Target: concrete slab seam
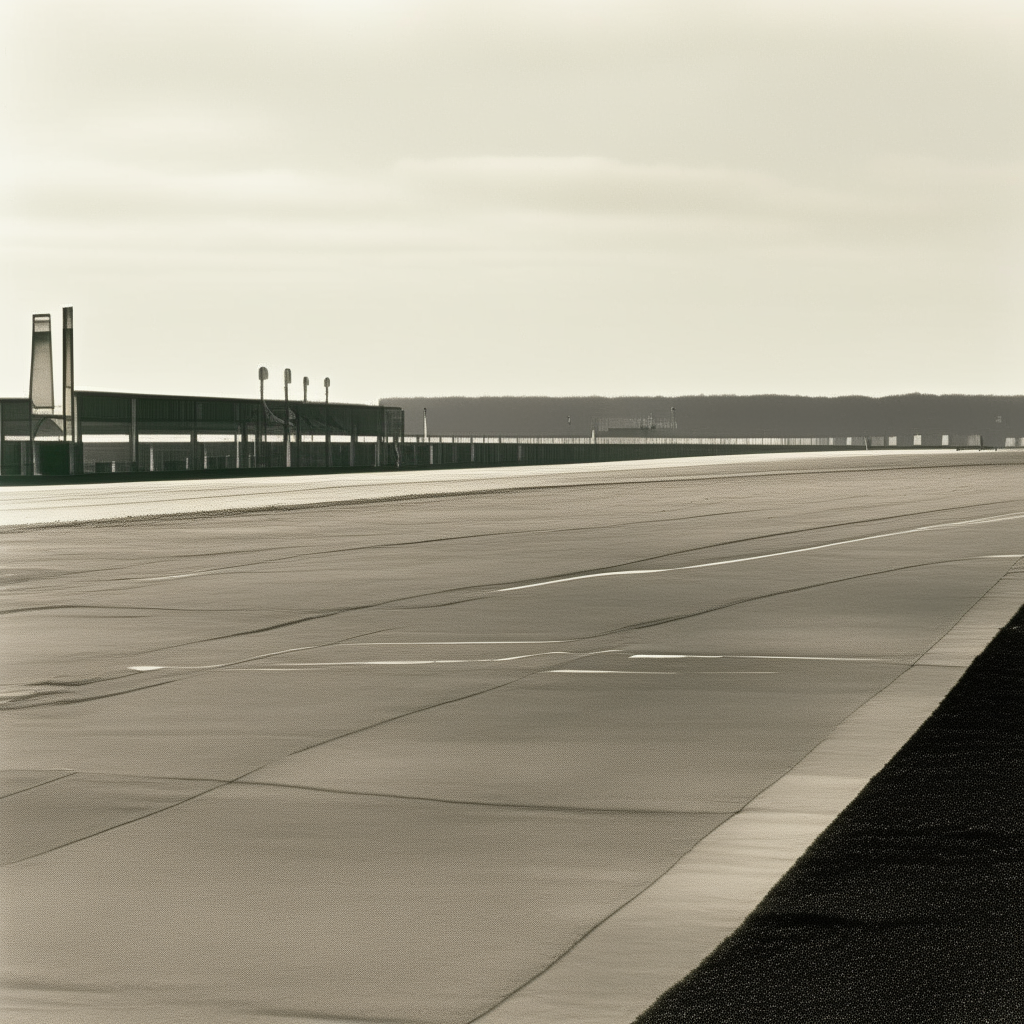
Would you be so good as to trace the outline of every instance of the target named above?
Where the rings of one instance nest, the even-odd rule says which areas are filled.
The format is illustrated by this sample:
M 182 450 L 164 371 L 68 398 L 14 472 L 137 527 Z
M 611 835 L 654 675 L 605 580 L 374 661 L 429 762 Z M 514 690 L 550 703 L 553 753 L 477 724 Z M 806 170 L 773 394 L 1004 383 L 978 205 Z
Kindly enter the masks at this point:
M 479 1024 L 537 1024 L 541 1022 L 619 1024 L 630 1020 L 694 968 L 735 930 L 788 869 L 922 724 L 962 676 L 964 670 L 1024 603 L 1024 559 L 1019 560 L 931 647 L 895 680 L 860 706 L 788 772 L 696 844 L 649 887 L 610 916 L 547 969 L 478 1018 Z

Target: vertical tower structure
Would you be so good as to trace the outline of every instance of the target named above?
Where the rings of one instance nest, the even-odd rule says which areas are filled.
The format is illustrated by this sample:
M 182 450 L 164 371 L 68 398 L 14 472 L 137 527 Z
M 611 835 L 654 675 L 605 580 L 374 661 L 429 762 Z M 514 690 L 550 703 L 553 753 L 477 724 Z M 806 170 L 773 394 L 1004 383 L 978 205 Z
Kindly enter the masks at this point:
M 32 352 L 30 376 L 30 391 L 31 413 L 35 415 L 52 415 L 54 410 L 54 394 L 50 314 L 37 314 L 33 316 L 32 341 Z
M 73 338 L 73 307 L 63 307 L 63 348 L 62 355 L 63 377 L 63 400 L 64 434 L 65 440 L 77 441 L 74 412 L 74 361 Z

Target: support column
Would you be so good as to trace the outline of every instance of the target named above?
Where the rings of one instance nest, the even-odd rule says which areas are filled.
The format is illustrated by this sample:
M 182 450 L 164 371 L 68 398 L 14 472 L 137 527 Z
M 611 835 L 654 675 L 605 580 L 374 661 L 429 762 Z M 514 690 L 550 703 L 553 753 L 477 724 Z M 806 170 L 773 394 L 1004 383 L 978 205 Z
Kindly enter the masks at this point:
M 62 311 L 63 315 L 62 375 L 63 387 L 62 410 L 64 425 L 64 441 L 77 441 L 78 439 L 74 434 L 74 363 L 73 340 L 73 307 L 64 307 Z
M 286 468 L 290 468 L 292 464 L 291 447 L 291 419 L 290 406 L 287 394 L 287 386 L 285 389 L 285 402 L 283 428 L 283 439 L 285 447 L 285 464 Z
M 257 435 L 255 448 L 255 452 L 257 468 L 264 468 L 266 460 L 266 432 L 267 428 L 265 403 L 261 400 L 258 410 L 257 423 Z
M 129 438 L 130 444 L 130 461 L 132 465 L 133 471 L 138 471 L 138 441 L 137 418 L 137 399 L 133 396 L 130 401 L 131 403 L 131 411 L 130 434 Z

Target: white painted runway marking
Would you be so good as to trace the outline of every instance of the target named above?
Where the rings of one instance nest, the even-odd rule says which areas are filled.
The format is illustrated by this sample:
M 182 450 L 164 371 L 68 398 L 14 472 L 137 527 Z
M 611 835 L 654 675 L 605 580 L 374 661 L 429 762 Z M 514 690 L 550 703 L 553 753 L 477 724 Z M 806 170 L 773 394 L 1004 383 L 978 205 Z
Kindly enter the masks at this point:
M 592 669 L 581 669 L 565 668 L 561 669 L 548 670 L 548 674 L 625 674 L 648 675 L 677 675 L 678 673 L 666 671 L 650 670 L 645 671 L 639 670 Z
M 458 640 L 430 641 L 387 641 L 365 642 L 341 642 L 331 646 L 344 647 L 369 646 L 448 646 L 471 645 L 510 645 L 564 643 L 574 642 L 566 639 L 554 640 L 548 640 L 476 640 L 472 641 Z
M 932 525 L 826 543 L 802 548 L 689 565 L 660 568 L 606 571 L 552 579 L 538 582 L 495 589 L 494 593 L 504 593 L 604 577 L 659 574 L 736 564 L 816 551 L 874 540 L 963 526 L 1013 521 L 1024 518 L 1024 512 Z
M 244 665 L 225 666 L 231 670 L 244 671 L 248 670 L 261 671 L 273 671 L 278 669 L 319 668 L 347 666 L 393 666 L 455 664 L 500 663 L 547 656 L 571 656 L 576 652 L 562 651 L 549 651 L 494 658 L 436 659 L 398 659 L 349 661 L 280 663 L 272 666 L 264 666 L 254 669 Z
M 678 672 L 655 670 L 584 669 L 563 668 L 559 669 L 547 670 L 547 674 L 620 674 L 643 675 L 667 675 L 676 676 L 682 674 Z M 778 674 L 774 671 L 758 670 L 721 670 L 712 672 L 698 672 L 692 674 L 703 675 L 759 675 Z
M 689 658 L 702 659 L 715 659 L 724 657 L 724 655 L 714 654 L 698 655 L 700 654 L 633 654 L 628 656 L 633 659 L 685 659 Z
M 914 659 L 903 659 L 864 657 L 802 656 L 747 654 L 631 654 L 630 659 L 720 659 L 724 658 L 737 659 L 770 660 L 820 661 L 833 662 L 859 662 L 889 664 L 911 664 Z
M 182 665 L 151 665 L 129 666 L 129 671 L 144 672 L 163 670 L 215 671 L 276 671 L 355 666 L 411 666 L 449 664 L 470 664 L 501 663 L 546 656 L 591 657 L 604 654 L 624 653 L 620 648 L 585 652 L 556 650 L 495 658 L 435 659 L 383 659 L 317 662 L 290 662 L 267 666 L 254 666 L 252 662 L 275 656 L 272 654 L 263 655 L 240 662 Z M 914 663 L 912 658 L 843 657 L 752 654 L 641 654 L 628 654 L 629 659 L 666 660 L 717 660 L 726 659 L 869 663 L 902 665 Z M 559 669 L 550 671 L 567 672 L 611 673 L 630 671 L 610 669 Z M 771 674 L 750 671 L 746 674 Z
M 245 568 L 245 566 L 229 566 L 197 571 L 187 573 L 137 578 L 126 578 L 121 582 L 146 582 L 182 579 L 223 572 L 238 568 Z
M 436 659 L 386 659 L 320 662 L 293 662 L 267 666 L 255 666 L 250 663 L 256 661 L 209 664 L 149 666 L 129 666 L 130 670 L 139 672 L 166 669 L 185 670 L 264 671 L 292 670 L 352 666 L 411 666 L 445 664 L 505 663 L 531 658 L 551 656 L 587 656 L 591 654 L 620 653 L 615 651 L 575 652 L 558 650 L 494 658 Z

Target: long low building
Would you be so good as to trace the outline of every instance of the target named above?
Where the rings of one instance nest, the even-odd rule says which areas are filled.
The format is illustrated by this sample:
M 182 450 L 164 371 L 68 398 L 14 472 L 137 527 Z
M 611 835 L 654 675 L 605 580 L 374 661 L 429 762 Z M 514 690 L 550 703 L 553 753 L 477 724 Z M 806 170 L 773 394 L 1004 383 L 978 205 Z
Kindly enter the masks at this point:
M 303 381 L 302 400 L 265 399 L 262 392 L 266 371 L 260 368 L 261 397 L 251 399 L 84 390 L 74 388 L 73 308 L 65 306 L 62 317 L 62 388 L 54 389 L 50 314 L 35 314 L 32 325 L 32 356 L 28 398 L 0 398 L 0 476 L 7 479 L 122 474 L 389 469 L 465 465 L 559 464 L 755 452 L 910 447 L 983 447 L 982 435 L 944 435 L 812 437 L 741 437 L 612 436 L 595 428 L 590 437 L 478 437 L 405 435 L 405 409 L 392 405 L 363 405 L 308 400 L 308 378 Z M 1005 438 L 1005 447 L 1024 446 L 1024 438 Z
M 0 471 L 4 476 L 106 473 L 361 466 L 379 464 L 383 442 L 402 438 L 403 411 L 387 407 L 334 403 L 293 402 L 93 391 L 81 391 L 74 394 L 72 416 L 41 414 L 25 399 L 0 399 Z
M 73 308 L 63 308 L 62 388 L 54 393 L 50 314 L 35 314 L 32 326 L 32 356 L 28 398 L 0 398 L 0 474 L 6 477 L 128 473 L 378 466 L 388 457 L 388 442 L 397 443 L 404 434 L 404 410 L 387 406 L 307 401 L 305 385 L 302 400 L 213 398 L 198 396 L 77 390 L 74 385 Z

